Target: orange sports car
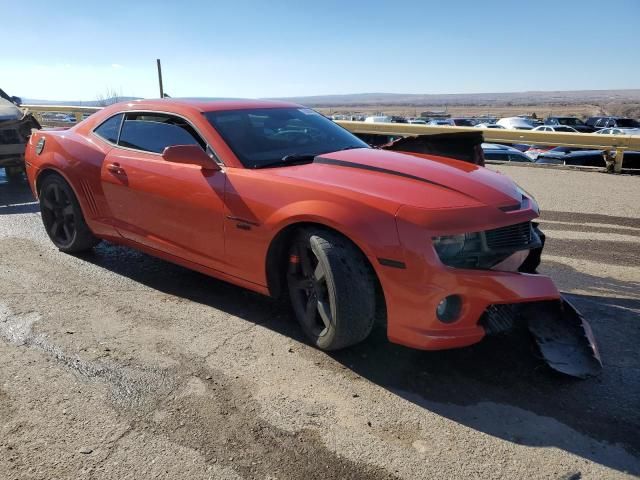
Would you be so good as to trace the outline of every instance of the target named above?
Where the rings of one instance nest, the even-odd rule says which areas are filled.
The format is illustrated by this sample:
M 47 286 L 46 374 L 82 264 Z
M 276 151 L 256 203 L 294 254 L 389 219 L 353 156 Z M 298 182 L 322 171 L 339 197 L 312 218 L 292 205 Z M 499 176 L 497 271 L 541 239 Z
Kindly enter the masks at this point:
M 548 363 L 557 370 L 582 377 L 597 372 L 599 357 L 588 324 L 562 297 L 549 277 L 535 273 L 542 245 L 540 232 L 532 221 L 540 214 L 535 200 L 508 178 L 485 168 L 449 158 L 377 150 L 315 111 L 292 103 L 243 100 L 164 99 L 120 103 L 104 109 L 68 130 L 34 131 L 26 150 L 27 179 L 40 204 L 44 226 L 53 243 L 63 252 L 78 252 L 94 247 L 101 239 L 131 247 L 258 292 L 276 297 L 288 296 L 299 323 L 313 344 L 326 351 L 346 347 L 366 339 L 377 316 L 385 315 L 389 341 L 420 349 L 447 349 L 471 345 L 490 335 L 527 323 Z

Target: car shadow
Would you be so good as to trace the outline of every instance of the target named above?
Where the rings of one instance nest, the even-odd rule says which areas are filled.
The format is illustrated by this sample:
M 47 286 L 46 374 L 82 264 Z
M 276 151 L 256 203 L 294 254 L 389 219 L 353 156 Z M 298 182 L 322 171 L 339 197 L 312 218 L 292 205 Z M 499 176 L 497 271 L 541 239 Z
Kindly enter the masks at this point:
M 572 442 L 567 439 L 567 427 L 583 434 L 591 439 L 621 445 L 633 456 L 640 454 L 640 379 L 640 360 L 634 339 L 640 338 L 640 327 L 637 316 L 640 311 L 640 300 L 609 296 L 567 295 L 590 321 L 599 343 L 604 362 L 604 370 L 599 377 L 581 381 L 565 377 L 552 371 L 540 360 L 533 343 L 524 331 L 501 337 L 489 338 L 474 346 L 457 350 L 426 352 L 414 350 L 389 343 L 383 326 L 378 325 L 366 342 L 346 350 L 327 354 L 340 364 L 373 383 L 421 407 L 481 432 L 515 443 L 534 447 L 553 446 L 615 469 L 640 475 L 640 463 L 629 464 L 629 457 L 593 447 L 592 441 Z M 80 256 L 85 260 L 163 292 L 203 304 L 257 324 L 300 342 L 306 341 L 287 307 L 266 297 L 124 247 L 102 243 L 94 251 Z M 628 291 L 629 285 L 609 278 L 605 285 L 613 291 Z M 603 279 L 573 271 L 580 284 Z
M 39 204 L 34 198 L 32 193 L 27 183 L 26 179 L 9 181 L 6 176 L 3 168 L 0 168 L 0 215 L 28 213 L 33 213 L 39 211 Z

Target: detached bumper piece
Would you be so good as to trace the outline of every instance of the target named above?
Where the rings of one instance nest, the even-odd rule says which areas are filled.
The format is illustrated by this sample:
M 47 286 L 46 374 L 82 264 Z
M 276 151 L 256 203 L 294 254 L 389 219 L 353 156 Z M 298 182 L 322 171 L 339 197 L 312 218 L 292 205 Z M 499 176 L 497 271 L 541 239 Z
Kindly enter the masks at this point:
M 601 358 L 590 326 L 573 305 L 564 298 L 557 302 L 545 302 L 538 305 L 525 315 L 528 317 L 528 327 L 540 349 L 542 355 L 549 366 L 559 372 L 580 378 L 586 378 L 598 374 L 602 368 Z
M 480 322 L 488 336 L 498 334 L 526 325 L 537 345 L 545 362 L 554 370 L 567 375 L 584 379 L 598 374 L 602 368 L 600 355 L 590 325 L 567 299 L 561 298 L 560 300 L 508 305 L 492 305 L 487 309 Z

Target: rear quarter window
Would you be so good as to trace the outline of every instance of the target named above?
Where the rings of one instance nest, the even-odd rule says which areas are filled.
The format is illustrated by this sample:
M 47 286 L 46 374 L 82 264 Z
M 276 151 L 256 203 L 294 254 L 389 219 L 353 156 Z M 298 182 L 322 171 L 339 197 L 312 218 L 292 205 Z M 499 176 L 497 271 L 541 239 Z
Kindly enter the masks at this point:
M 117 143 L 123 116 L 125 116 L 121 113 L 109 118 L 94 130 L 94 133 L 104 139 L 112 143 Z

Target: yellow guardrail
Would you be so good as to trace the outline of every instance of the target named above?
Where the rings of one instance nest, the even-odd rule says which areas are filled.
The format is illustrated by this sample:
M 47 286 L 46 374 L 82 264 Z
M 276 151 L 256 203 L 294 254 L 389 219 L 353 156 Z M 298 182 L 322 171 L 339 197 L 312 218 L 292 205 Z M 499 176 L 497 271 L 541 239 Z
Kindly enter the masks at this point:
M 517 143 L 543 145 L 575 147 L 600 150 L 616 150 L 615 171 L 621 172 L 625 150 L 640 150 L 640 136 L 622 135 L 608 135 L 589 133 L 537 132 L 524 130 L 479 128 L 473 127 L 436 126 L 394 123 L 372 123 L 352 121 L 335 121 L 340 125 L 352 132 L 362 134 L 374 134 L 396 136 L 411 136 L 458 132 L 483 132 L 484 141 L 490 143 Z
M 623 164 L 624 152 L 628 150 L 635 150 L 640 151 L 640 136 L 553 132 L 535 132 L 524 130 L 500 129 L 490 129 L 470 127 L 437 126 L 394 123 L 372 123 L 352 121 L 337 121 L 335 122 L 353 133 L 364 134 L 374 134 L 396 136 L 411 136 L 458 132 L 482 132 L 486 143 L 517 143 L 585 148 L 601 150 L 612 150 L 616 151 L 615 162 L 615 171 L 620 172 Z M 69 125 L 70 122 L 59 122 L 55 120 L 49 120 L 41 114 L 48 112 L 63 113 L 73 113 L 77 122 L 81 121 L 85 115 L 97 112 L 102 107 L 43 105 L 25 105 L 21 107 L 35 114 L 43 125 Z

